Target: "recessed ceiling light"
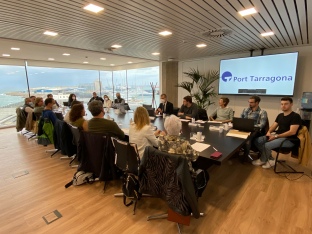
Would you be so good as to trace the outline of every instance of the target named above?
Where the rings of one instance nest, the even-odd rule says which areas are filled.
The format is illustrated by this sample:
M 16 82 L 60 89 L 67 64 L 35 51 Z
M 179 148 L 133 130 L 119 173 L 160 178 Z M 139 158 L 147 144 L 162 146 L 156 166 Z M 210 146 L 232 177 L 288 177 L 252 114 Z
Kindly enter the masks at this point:
M 274 35 L 274 33 L 272 32 L 265 32 L 267 33 L 263 33 L 260 35 L 264 37 Z
M 9 54 L 2 54 L 3 57 L 9 57 L 11 55 Z
M 11 50 L 19 51 L 20 49 L 21 48 L 12 47 Z
M 82 62 L 85 64 L 86 64 L 90 63 L 87 61 Z
M 169 31 L 163 31 L 159 33 L 159 35 L 166 36 L 170 35 L 173 33 Z
M 43 34 L 51 36 L 57 36 L 58 34 L 58 33 L 50 31 L 45 31 Z
M 97 13 L 105 9 L 102 7 L 97 6 L 93 4 L 89 4 L 82 9 L 84 9 L 92 12 Z
M 116 44 L 111 46 L 113 48 L 121 48 L 123 46 Z
M 207 45 L 203 43 L 201 44 L 197 44 L 196 47 L 200 48 L 208 46 Z
M 48 58 L 48 60 L 52 61 L 56 59 L 53 58 Z
M 134 62 L 130 61 L 127 63 L 131 64 Z
M 70 54 L 68 53 L 63 53 L 64 56 L 70 56 Z
M 110 64 L 110 66 L 115 66 L 115 64 Z
M 155 53 L 152 53 L 152 55 L 159 55 L 161 54 L 157 52 L 153 52 Z
M 100 60 L 106 60 L 106 58 L 100 58 Z
M 242 16 L 244 16 L 252 14 L 257 13 L 257 12 L 255 8 L 251 8 L 237 12 Z

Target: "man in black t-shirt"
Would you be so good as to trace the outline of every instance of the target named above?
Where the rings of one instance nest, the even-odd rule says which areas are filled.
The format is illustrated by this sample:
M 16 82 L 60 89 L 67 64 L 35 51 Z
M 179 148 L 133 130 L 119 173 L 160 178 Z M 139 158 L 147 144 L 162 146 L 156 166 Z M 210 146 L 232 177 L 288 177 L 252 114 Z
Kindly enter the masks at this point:
M 90 101 L 86 104 L 88 104 L 93 101 L 95 100 L 102 101 L 100 102 L 104 103 L 104 101 L 101 97 L 97 96 L 97 93 L 95 92 L 94 91 L 92 95 L 94 96 L 89 100 Z
M 288 97 L 281 98 L 281 108 L 283 113 L 279 114 L 273 124 L 269 129 L 266 136 L 260 137 L 256 139 L 255 144 L 261 153 L 260 159 L 253 161 L 252 164 L 257 166 L 261 166 L 264 168 L 269 168 L 275 165 L 275 159 L 272 157 L 271 150 L 280 146 L 281 142 L 288 138 L 297 138 L 297 134 L 300 126 L 301 126 L 301 119 L 300 115 L 292 111 L 293 102 L 292 98 Z M 292 147 L 295 145 L 291 141 L 287 140 L 283 143 L 283 147 Z M 274 132 L 275 130 L 275 134 L 271 134 Z

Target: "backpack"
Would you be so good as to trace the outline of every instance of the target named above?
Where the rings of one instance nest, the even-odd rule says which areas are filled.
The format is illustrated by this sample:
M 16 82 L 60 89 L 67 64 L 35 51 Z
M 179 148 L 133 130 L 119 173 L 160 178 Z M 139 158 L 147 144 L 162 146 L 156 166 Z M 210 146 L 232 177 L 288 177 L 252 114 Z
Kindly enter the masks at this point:
M 141 196 L 141 193 L 139 193 L 139 182 L 137 178 L 134 174 L 127 172 L 125 172 L 123 178 L 122 191 L 124 195 L 124 200 L 123 198 L 124 204 L 125 206 L 129 206 L 134 203 L 132 201 L 127 204 L 126 201 L 126 197 L 131 198 L 135 200 L 139 200 Z
M 65 187 L 66 188 L 71 187 L 69 186 L 74 185 L 76 186 L 81 185 L 87 183 L 91 184 L 92 183 L 95 181 L 95 177 L 94 173 L 89 173 L 82 171 L 78 171 L 74 174 L 73 179 L 73 180 L 66 184 Z
M 38 124 L 38 144 L 46 146 L 54 143 L 53 139 L 53 135 L 54 127 L 51 121 L 47 118 L 45 118 L 41 117 Z

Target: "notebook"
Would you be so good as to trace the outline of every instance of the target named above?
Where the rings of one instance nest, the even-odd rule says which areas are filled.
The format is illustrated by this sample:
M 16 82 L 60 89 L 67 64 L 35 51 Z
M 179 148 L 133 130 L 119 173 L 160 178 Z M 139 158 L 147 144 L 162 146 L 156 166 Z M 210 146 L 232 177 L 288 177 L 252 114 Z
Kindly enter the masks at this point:
M 233 129 L 235 129 L 240 131 L 249 132 L 253 132 L 255 129 L 254 124 L 255 120 L 254 119 L 250 119 L 242 118 L 233 117 Z

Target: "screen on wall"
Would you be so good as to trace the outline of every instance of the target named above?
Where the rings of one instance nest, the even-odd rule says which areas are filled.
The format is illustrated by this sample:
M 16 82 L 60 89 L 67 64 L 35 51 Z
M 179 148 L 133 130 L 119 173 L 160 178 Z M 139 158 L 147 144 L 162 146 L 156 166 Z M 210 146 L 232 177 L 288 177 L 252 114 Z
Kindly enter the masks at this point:
M 298 52 L 291 53 L 277 54 L 234 59 L 220 60 L 219 94 L 224 95 L 253 95 L 251 94 L 260 95 L 285 96 L 293 96 L 296 74 Z

